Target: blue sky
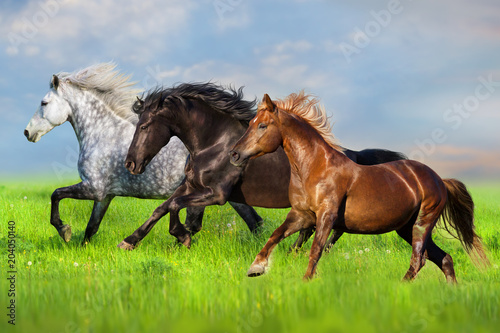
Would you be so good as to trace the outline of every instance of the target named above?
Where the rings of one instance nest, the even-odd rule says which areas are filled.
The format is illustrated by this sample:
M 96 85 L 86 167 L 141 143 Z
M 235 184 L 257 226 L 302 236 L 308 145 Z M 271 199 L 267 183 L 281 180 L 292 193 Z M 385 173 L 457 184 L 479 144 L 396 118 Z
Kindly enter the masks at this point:
M 345 147 L 356 149 L 378 147 L 401 151 L 431 166 L 443 176 L 470 179 L 500 179 L 500 4 L 497 0 L 459 1 L 394 0 L 388 1 L 289 1 L 227 0 L 194 1 L 128 0 L 48 0 L 22 1 L 4 0 L 0 5 L 0 153 L 3 157 L 0 166 L 0 180 L 15 176 L 47 174 L 59 177 L 75 175 L 78 146 L 71 126 L 67 123 L 47 134 L 37 144 L 29 143 L 23 135 L 23 130 L 45 94 L 52 74 L 62 71 L 70 72 L 100 62 L 115 61 L 121 71 L 132 74 L 139 87 L 149 89 L 158 84 L 208 80 L 245 87 L 245 95 L 250 99 L 267 94 L 276 99 L 303 89 L 318 96 L 332 117 L 334 134 Z

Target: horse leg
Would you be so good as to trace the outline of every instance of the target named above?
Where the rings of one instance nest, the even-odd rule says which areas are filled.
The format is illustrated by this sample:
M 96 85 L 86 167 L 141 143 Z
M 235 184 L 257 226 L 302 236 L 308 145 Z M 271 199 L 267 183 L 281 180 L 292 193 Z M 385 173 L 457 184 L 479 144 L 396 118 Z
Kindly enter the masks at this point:
M 328 237 L 333 227 L 333 225 L 338 215 L 330 210 L 322 212 L 316 216 L 318 216 L 316 226 L 316 230 L 310 253 L 308 267 L 304 276 L 304 279 L 307 280 L 311 279 L 315 274 L 316 268 L 319 260 L 325 247 Z
M 408 222 L 410 223 L 408 223 L 398 230 L 396 230 L 397 234 L 402 238 L 411 246 L 412 246 L 412 230 L 414 223 Z M 422 268 L 425 264 L 425 255 L 424 258 L 422 261 Z M 406 278 L 406 275 L 405 277 L 403 280 L 407 279 Z
M 151 230 L 158 221 L 169 212 L 169 206 L 172 201 L 177 195 L 181 195 L 185 193 L 188 189 L 186 183 L 182 183 L 170 197 L 169 199 L 164 202 L 154 210 L 153 214 L 146 221 L 146 222 L 137 229 L 129 236 L 125 238 L 122 242 L 117 245 L 120 248 L 127 250 L 133 250 L 138 242 L 142 240 Z M 170 225 L 168 229 L 183 229 L 188 235 L 189 233 L 179 221 L 179 225 L 174 226 Z
M 300 231 L 299 235 L 297 239 L 290 247 L 288 253 L 290 253 L 294 251 L 297 252 L 307 241 L 312 235 L 315 231 L 315 227 L 311 227 Z
M 170 226 L 169 230 L 170 234 L 176 237 L 179 242 L 188 248 L 190 248 L 191 242 L 191 236 L 180 222 L 178 213 L 183 207 L 202 206 L 203 207 L 216 204 L 220 205 L 226 202 L 227 195 L 222 191 L 216 191 L 212 188 L 207 188 L 201 191 L 189 193 L 185 191 L 186 195 L 177 196 L 173 198 L 169 204 L 168 209 L 170 213 Z
M 185 225 L 186 229 L 190 232 L 191 235 L 193 235 L 200 231 L 202 228 L 202 224 L 205 207 L 197 207 L 191 206 L 193 207 L 187 207 L 186 210 L 186 218 Z
M 301 230 L 299 236 L 295 242 L 290 248 L 288 253 L 291 253 L 292 251 L 296 251 L 302 247 L 305 242 L 311 237 L 315 230 L 315 228 L 314 227 L 303 230 Z M 330 250 L 335 244 L 338 240 L 343 234 L 344 232 L 336 230 L 333 230 L 333 232 L 330 238 L 327 242 L 325 246 L 325 252 L 329 252 Z
M 426 251 L 429 259 L 437 265 L 441 269 L 445 276 L 448 283 L 452 283 L 453 284 L 457 283 L 453 263 L 452 257 L 436 245 L 432 239 L 432 235 L 427 242 Z
M 342 235 L 343 235 L 344 232 L 337 230 L 334 229 L 332 235 L 325 245 L 325 251 L 328 252 L 331 250 L 331 249 Z
M 98 231 L 100 224 L 114 196 L 107 196 L 101 201 L 95 200 L 91 216 L 86 228 L 85 235 L 81 245 L 84 245 L 90 241 L 91 237 Z
M 184 182 L 172 195 L 171 197 L 157 208 L 149 219 L 131 235 L 124 239 L 117 247 L 129 250 L 134 249 L 135 245 L 146 236 L 158 221 L 163 216 L 170 212 L 171 218 L 170 217 L 169 233 L 177 238 L 178 241 L 189 248 L 191 243 L 191 237 L 188 231 L 180 221 L 178 213 L 183 208 L 190 206 L 206 206 L 224 203 L 227 196 L 219 190 L 215 195 L 213 188 L 205 188 L 204 190 L 190 193 L 190 188 Z
M 158 221 L 160 219 L 169 212 L 168 207 L 169 204 L 173 197 L 163 203 L 155 209 L 153 213 L 144 224 L 137 229 L 133 234 L 125 238 L 121 243 L 117 245 L 120 248 L 127 250 L 133 250 L 138 242 L 144 238 L 151 230 Z
M 407 281 L 413 280 L 419 271 L 425 264 L 425 258 L 424 253 L 426 249 L 426 244 L 429 237 L 431 233 L 432 229 L 435 225 L 439 216 L 434 214 L 425 213 L 421 211 L 420 216 L 425 216 L 425 218 L 421 217 L 416 221 L 412 228 L 411 240 L 412 250 L 412 255 L 410 261 L 410 267 L 403 279 Z
M 282 225 L 275 230 L 265 245 L 256 257 L 247 273 L 249 277 L 259 276 L 265 273 L 265 270 L 268 265 L 268 259 L 275 246 L 282 240 L 292 234 L 313 224 L 314 222 L 311 216 L 302 213 L 292 208 Z
M 59 207 L 59 203 L 62 199 L 67 198 L 86 200 L 94 200 L 94 195 L 89 189 L 87 185 L 82 182 L 73 185 L 56 189 L 53 193 L 51 197 L 51 213 L 50 222 L 56 229 L 61 237 L 65 242 L 69 242 L 71 238 L 71 227 L 63 222 L 60 218 Z
M 252 233 L 256 233 L 262 225 L 263 220 L 257 213 L 254 208 L 248 205 L 229 201 L 229 203 L 246 223 L 249 229 Z

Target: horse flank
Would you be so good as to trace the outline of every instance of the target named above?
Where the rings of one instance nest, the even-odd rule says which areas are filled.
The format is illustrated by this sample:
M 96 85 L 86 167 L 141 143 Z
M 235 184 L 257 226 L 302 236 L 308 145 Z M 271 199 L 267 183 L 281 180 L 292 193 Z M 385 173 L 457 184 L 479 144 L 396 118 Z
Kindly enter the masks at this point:
M 87 90 L 93 93 L 106 104 L 113 113 L 122 118 L 133 123 L 137 122 L 137 115 L 131 110 L 131 106 L 136 97 L 142 90 L 132 88 L 137 83 L 130 80 L 130 75 L 126 75 L 115 70 L 116 64 L 112 62 L 102 63 L 90 66 L 84 69 L 70 73 L 62 72 L 57 75 L 63 82 L 71 84 L 83 90 Z
M 323 106 L 319 104 L 319 100 L 317 98 L 307 94 L 303 90 L 298 93 L 292 93 L 283 100 L 279 99 L 274 101 L 278 108 L 288 113 L 296 115 L 305 121 L 317 131 L 330 147 L 342 153 L 345 149 L 341 147 L 331 131 L 332 128 L 325 110 Z M 259 109 L 263 106 L 259 105 Z

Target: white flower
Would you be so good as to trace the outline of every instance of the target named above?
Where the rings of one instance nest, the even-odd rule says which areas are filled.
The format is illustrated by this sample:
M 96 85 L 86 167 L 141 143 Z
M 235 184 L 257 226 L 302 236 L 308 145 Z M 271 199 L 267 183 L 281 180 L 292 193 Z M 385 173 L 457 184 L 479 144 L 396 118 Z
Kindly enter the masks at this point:
M 78 263 L 76 262 L 74 262 L 74 266 L 77 267 L 78 267 Z
M 24 196 L 24 200 L 27 200 L 27 196 Z
M 231 228 L 232 224 L 231 226 L 231 223 L 229 223 L 227 224 L 228 228 Z
M 386 250 L 386 253 L 391 253 L 391 251 L 390 250 Z
M 363 251 L 368 252 L 371 250 L 369 248 L 364 248 L 366 249 Z
M 29 260 L 27 264 L 29 265 L 27 266 L 29 266 L 33 265 L 32 264 L 31 260 L 30 262 Z
M 350 257 L 348 253 L 345 253 L 344 256 L 345 259 L 348 260 L 349 260 Z
M 358 252 L 359 254 L 363 254 L 363 250 L 359 250 Z

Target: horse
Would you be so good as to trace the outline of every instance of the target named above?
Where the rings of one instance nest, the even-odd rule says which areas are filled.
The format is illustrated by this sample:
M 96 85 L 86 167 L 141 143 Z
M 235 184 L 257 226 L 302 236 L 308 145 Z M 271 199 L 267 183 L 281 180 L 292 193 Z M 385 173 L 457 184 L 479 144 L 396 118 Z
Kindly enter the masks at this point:
M 331 230 L 357 234 L 378 234 L 394 231 L 412 246 L 410 266 L 403 280 L 413 280 L 424 264 L 426 256 L 441 269 L 449 283 L 456 283 L 456 279 L 452 257 L 433 242 L 431 232 L 441 216 L 445 225 L 454 229 L 464 248 L 478 266 L 489 264 L 480 240 L 474 229 L 474 203 L 465 185 L 456 179 L 442 179 L 428 166 L 414 160 L 402 160 L 370 166 L 359 165 L 347 158 L 333 136 L 324 108 L 318 106 L 318 99 L 302 92 L 289 95 L 286 99 L 273 101 L 266 93 L 258 109 L 257 114 L 244 134 L 229 152 L 230 160 L 233 165 L 241 167 L 265 157 L 283 148 L 291 166 L 291 175 L 289 191 L 291 209 L 282 225 L 275 230 L 250 267 L 247 275 L 251 277 L 264 274 L 273 248 L 282 240 L 297 231 L 315 226 L 316 230 L 304 279 L 314 278 L 317 266 Z
M 279 149 L 274 153 L 248 164 L 245 168 L 237 168 L 230 164 L 227 152 L 245 132 L 249 121 L 256 115 L 255 101 L 250 102 L 243 99 L 242 87 L 237 90 L 231 87 L 226 88 L 210 83 L 185 83 L 169 88 L 157 88 L 135 103 L 134 109 L 140 116 L 126 160 L 126 168 L 133 174 L 139 174 L 145 171 L 148 164 L 163 146 L 169 143 L 171 136 L 178 136 L 187 148 L 191 157 L 186 166 L 186 181 L 173 193 L 171 197 L 157 208 L 146 222 L 132 234 L 123 240 L 117 247 L 130 250 L 147 235 L 161 217 L 170 212 L 170 223 L 169 232 L 188 248 L 191 243 L 190 234 L 179 221 L 178 212 L 181 208 L 202 205 L 222 205 L 228 200 L 255 206 L 269 208 L 290 208 L 288 193 L 290 177 L 290 166 L 283 150 Z M 375 163 L 405 158 L 403 154 L 379 149 L 371 149 L 359 152 L 345 150 L 346 155 L 365 163 Z M 294 246 L 300 247 L 312 233 L 313 229 L 301 233 Z M 337 240 L 340 234 L 332 235 L 332 243 Z
M 150 170 L 142 175 L 133 177 L 124 167 L 123 163 L 139 117 L 132 110 L 132 105 L 140 91 L 131 87 L 136 83 L 130 82 L 129 77 L 115 71 L 115 63 L 102 63 L 71 73 L 62 73 L 52 76 L 50 83 L 50 90 L 42 100 L 40 105 L 24 131 L 24 134 L 30 142 L 36 142 L 55 127 L 69 121 L 73 127 L 79 143 L 78 171 L 82 181 L 77 184 L 56 189 L 51 196 L 51 223 L 65 242 L 69 242 L 71 238 L 71 227 L 61 221 L 59 213 L 59 201 L 65 198 L 81 199 L 94 201 L 93 209 L 85 233 L 83 245 L 97 232 L 101 222 L 114 196 L 128 196 L 140 198 L 164 199 L 171 195 L 184 179 L 184 167 L 189 153 L 178 138 L 173 138 L 151 162 Z M 252 207 L 232 202 L 230 203 L 245 221 L 251 231 L 255 232 L 260 225 L 262 220 Z M 190 207 L 187 212 L 186 224 L 192 234 L 199 231 L 204 211 L 204 207 Z

